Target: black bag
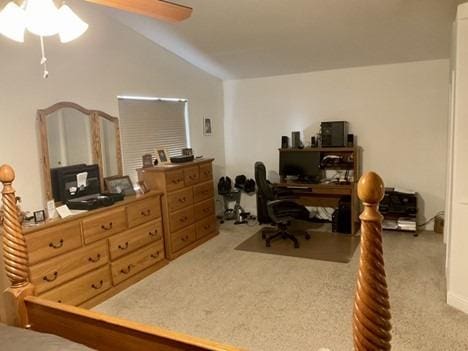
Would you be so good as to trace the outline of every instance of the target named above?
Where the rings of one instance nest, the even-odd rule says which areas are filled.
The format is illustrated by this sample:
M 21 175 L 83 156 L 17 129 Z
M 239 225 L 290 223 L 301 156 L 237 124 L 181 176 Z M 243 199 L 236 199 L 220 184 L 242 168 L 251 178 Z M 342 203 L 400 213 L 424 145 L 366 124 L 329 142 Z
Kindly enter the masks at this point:
M 232 188 L 232 180 L 228 177 L 222 177 L 219 179 L 218 186 L 218 194 L 221 195 L 227 194 L 231 192 Z
M 235 177 L 235 187 L 241 189 L 243 189 L 246 181 L 247 179 L 245 175 L 239 175 Z
M 247 179 L 245 182 L 244 187 L 244 191 L 247 193 L 254 193 L 256 190 L 256 184 L 254 180 L 255 179 Z

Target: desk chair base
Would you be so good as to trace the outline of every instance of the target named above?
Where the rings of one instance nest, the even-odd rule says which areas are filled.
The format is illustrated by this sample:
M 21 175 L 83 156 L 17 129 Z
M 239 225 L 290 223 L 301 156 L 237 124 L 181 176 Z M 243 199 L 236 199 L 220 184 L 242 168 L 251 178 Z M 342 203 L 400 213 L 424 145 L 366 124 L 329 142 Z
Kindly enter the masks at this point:
M 268 235 L 262 231 L 262 239 L 264 239 L 266 243 L 266 247 L 271 247 L 271 241 L 276 238 L 280 237 L 284 240 L 288 239 L 292 241 L 294 244 L 294 248 L 298 248 L 300 247 L 299 242 L 295 235 L 292 234 L 287 231 L 288 225 L 289 224 L 283 223 L 279 224 L 277 224 L 278 230 L 273 233 L 274 234 Z M 308 240 L 312 237 L 306 231 L 305 235 L 305 239 Z

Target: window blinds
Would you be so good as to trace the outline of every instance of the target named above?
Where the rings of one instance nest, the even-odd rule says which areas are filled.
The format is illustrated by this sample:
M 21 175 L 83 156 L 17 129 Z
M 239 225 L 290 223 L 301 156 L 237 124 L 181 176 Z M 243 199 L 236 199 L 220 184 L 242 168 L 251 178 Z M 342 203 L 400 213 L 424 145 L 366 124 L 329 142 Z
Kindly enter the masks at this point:
M 133 182 L 137 182 L 137 176 L 136 169 L 142 167 L 142 156 L 149 153 L 155 156 L 155 148 L 165 148 L 170 156 L 180 155 L 182 148 L 187 147 L 187 137 L 185 113 L 186 101 L 182 100 L 178 100 L 174 101 L 161 99 L 155 100 L 146 100 L 119 98 L 119 109 L 121 128 L 122 146 L 124 169 L 124 174 L 129 175 Z

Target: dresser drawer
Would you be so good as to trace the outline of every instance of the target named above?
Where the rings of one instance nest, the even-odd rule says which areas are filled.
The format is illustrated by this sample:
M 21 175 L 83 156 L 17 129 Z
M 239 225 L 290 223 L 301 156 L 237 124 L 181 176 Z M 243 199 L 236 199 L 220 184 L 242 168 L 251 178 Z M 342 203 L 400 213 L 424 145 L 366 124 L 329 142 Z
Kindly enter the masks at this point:
M 194 201 L 195 203 L 210 198 L 214 196 L 214 190 L 213 183 L 214 182 L 211 181 L 193 186 L 193 193 Z
M 171 233 L 171 244 L 172 252 L 175 252 L 183 248 L 196 240 L 195 226 L 193 225 L 174 233 Z
M 158 218 L 161 216 L 160 199 L 159 197 L 152 197 L 147 199 L 139 201 L 127 206 L 127 210 L 128 226 L 133 227 L 150 221 Z
M 168 192 L 180 189 L 184 187 L 184 174 L 183 170 L 180 170 L 176 171 L 170 171 L 166 172 L 165 179 L 166 177 L 166 191 L 169 191 Z
M 213 176 L 212 171 L 212 167 L 211 163 L 207 163 L 199 166 L 199 179 L 201 182 L 206 181 L 212 180 Z
M 215 213 L 215 207 L 213 198 L 208 200 L 204 201 L 195 205 L 194 206 L 194 214 L 195 222 L 199 220 Z
M 83 276 L 40 295 L 40 297 L 53 301 L 73 305 L 78 305 L 107 290 L 111 287 L 111 279 L 108 265 L 107 265 L 97 270 L 89 273 Z
M 83 227 L 83 231 L 84 241 L 87 244 L 107 237 L 116 233 L 118 233 L 126 229 L 127 225 L 126 221 L 125 208 L 121 207 L 116 209 L 104 212 L 100 214 L 91 216 L 88 218 L 84 219 L 82 223 Z
M 169 217 L 170 221 L 170 226 L 171 232 L 173 232 L 183 228 L 194 223 L 194 214 L 193 207 L 191 206 L 184 209 L 171 213 Z
M 54 257 L 78 248 L 82 246 L 81 229 L 80 221 L 74 221 L 74 222 L 59 225 L 38 231 L 34 233 L 25 235 L 25 239 L 28 251 L 29 259 L 29 263 L 32 264 L 42 261 L 49 258 Z
M 35 293 L 41 293 L 57 286 L 80 275 L 97 268 L 108 262 L 108 252 L 107 243 L 103 242 L 85 247 L 66 254 L 32 266 L 30 268 L 30 276 L 31 282 L 35 287 Z
M 195 184 L 199 182 L 199 167 L 197 166 L 193 166 L 195 167 L 189 167 L 184 169 L 184 176 L 185 186 L 187 186 Z
M 108 239 L 110 255 L 111 259 L 114 260 L 135 250 L 152 242 L 162 241 L 163 233 L 161 220 L 157 220 L 113 236 Z
M 148 267 L 164 259 L 165 257 L 162 240 L 160 242 L 152 244 L 122 258 L 111 264 L 112 278 L 114 285 L 115 285 Z
M 193 204 L 193 192 L 191 187 L 187 188 L 167 195 L 167 200 L 169 212 L 172 212 L 177 210 L 188 206 Z
M 200 221 L 196 223 L 196 238 L 197 240 L 211 233 L 215 232 L 217 228 L 217 224 L 215 216 L 211 216 L 207 218 Z

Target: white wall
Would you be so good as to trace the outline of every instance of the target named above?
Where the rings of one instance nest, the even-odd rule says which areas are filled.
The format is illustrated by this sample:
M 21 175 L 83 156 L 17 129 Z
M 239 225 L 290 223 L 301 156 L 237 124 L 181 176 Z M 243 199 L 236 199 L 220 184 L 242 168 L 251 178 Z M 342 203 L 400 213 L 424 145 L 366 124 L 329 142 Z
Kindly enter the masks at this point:
M 419 193 L 424 201 L 419 205 L 428 219 L 444 208 L 444 198 L 447 132 L 449 69 L 449 60 L 430 61 L 334 70 L 264 78 L 229 81 L 224 82 L 225 96 L 225 130 L 226 170 L 228 175 L 234 176 L 240 173 L 252 176 L 254 161 L 264 161 L 268 170 L 278 170 L 278 150 L 282 134 L 290 136 L 292 130 L 305 131 L 306 141 L 319 132 L 320 121 L 335 120 L 349 120 L 352 133 L 356 134 L 358 143 L 363 149 L 363 170 L 374 170 L 382 176 L 387 186 L 396 186 L 413 189 Z M 244 197 L 244 205 L 252 211 L 255 199 Z
M 23 45 L 0 36 L 0 164 L 7 163 L 12 165 L 16 171 L 17 178 L 14 185 L 18 193 L 23 199 L 23 209 L 30 210 L 44 209 L 43 185 L 41 177 L 36 119 L 36 110 L 47 107 L 59 101 L 72 101 L 91 109 L 98 109 L 114 115 L 118 115 L 117 95 L 131 95 L 187 98 L 189 102 L 192 147 L 196 153 L 214 157 L 216 174 L 221 173 L 224 166 L 223 104 L 222 81 L 198 69 L 125 27 L 80 1 L 69 1 L 69 5 L 90 25 L 87 33 L 76 41 L 63 45 L 55 37 L 46 39 L 46 50 L 49 61 L 50 78 L 43 80 L 40 62 L 40 47 L 38 38 L 28 34 Z M 202 130 L 203 115 L 214 118 L 214 136 L 204 138 Z

